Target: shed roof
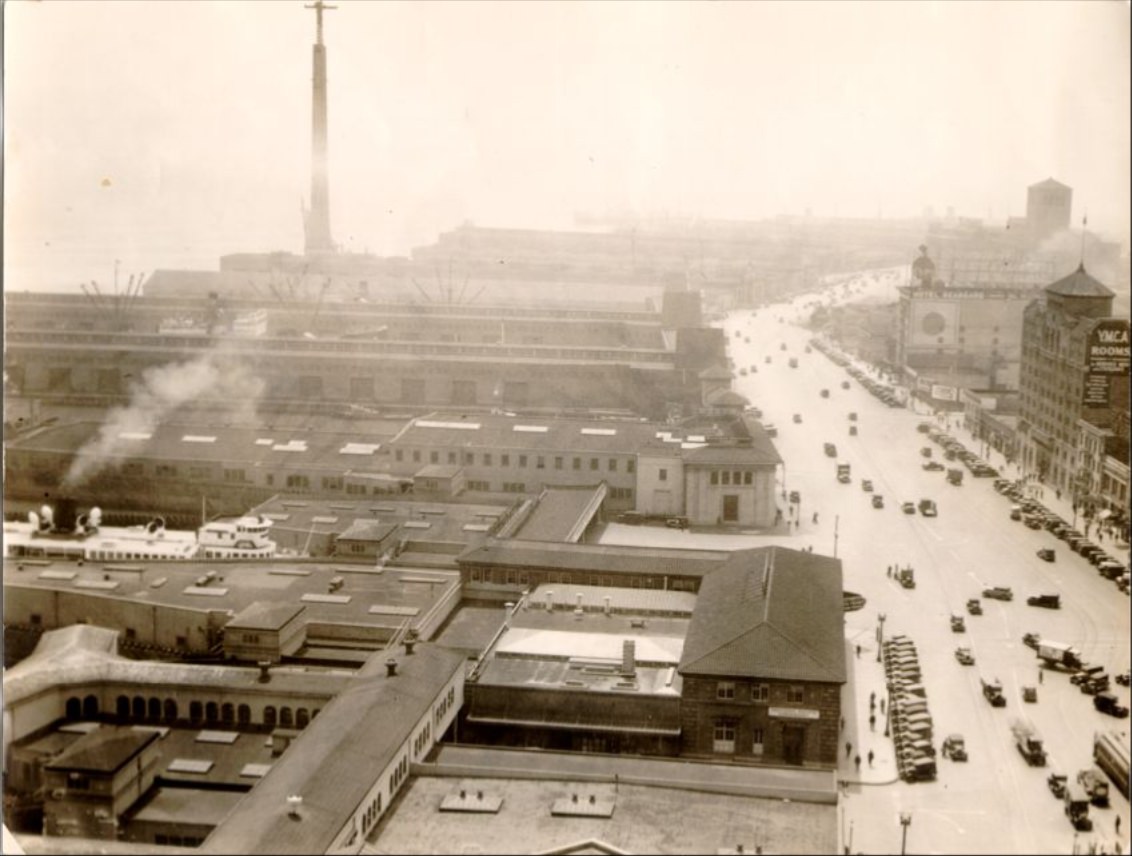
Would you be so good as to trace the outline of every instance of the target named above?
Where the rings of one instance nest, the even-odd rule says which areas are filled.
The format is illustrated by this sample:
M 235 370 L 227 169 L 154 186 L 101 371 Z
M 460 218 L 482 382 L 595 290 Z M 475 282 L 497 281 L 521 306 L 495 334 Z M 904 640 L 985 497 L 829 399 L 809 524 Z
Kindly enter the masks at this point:
M 44 766 L 48 770 L 82 771 L 97 773 L 113 773 L 120 769 L 147 746 L 160 737 L 156 731 L 137 731 L 127 727 L 98 728 L 84 735 Z
M 205 842 L 201 852 L 220 853 L 325 853 L 380 774 L 409 739 L 413 728 L 454 675 L 464 667 L 465 655 L 432 645 L 420 644 L 413 656 L 401 656 L 398 674 L 390 678 L 384 673 L 383 654 L 375 655 L 337 698 L 328 704 L 273 765 L 269 773 L 245 797 Z M 291 795 L 303 796 L 299 820 L 289 820 L 286 798 Z
M 574 544 L 490 539 L 484 545 L 470 549 L 461 555 L 458 561 L 460 565 L 488 565 L 570 570 L 588 570 L 632 573 L 702 575 L 720 566 L 732 554 L 722 551 L 715 551 L 588 544 Z

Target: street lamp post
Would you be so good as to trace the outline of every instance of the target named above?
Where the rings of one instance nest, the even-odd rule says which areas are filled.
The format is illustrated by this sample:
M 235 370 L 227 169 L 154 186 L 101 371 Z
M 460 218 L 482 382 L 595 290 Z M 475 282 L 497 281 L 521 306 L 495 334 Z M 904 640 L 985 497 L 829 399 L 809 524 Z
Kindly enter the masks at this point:
M 907 831 L 912 819 L 912 816 L 910 812 L 901 812 L 899 817 L 902 828 L 902 835 L 901 856 L 905 856 L 906 850 Z
M 882 661 L 882 650 L 884 641 L 883 632 L 884 623 L 886 619 L 886 615 L 883 613 L 879 613 L 878 616 L 877 652 L 877 661 L 878 663 Z

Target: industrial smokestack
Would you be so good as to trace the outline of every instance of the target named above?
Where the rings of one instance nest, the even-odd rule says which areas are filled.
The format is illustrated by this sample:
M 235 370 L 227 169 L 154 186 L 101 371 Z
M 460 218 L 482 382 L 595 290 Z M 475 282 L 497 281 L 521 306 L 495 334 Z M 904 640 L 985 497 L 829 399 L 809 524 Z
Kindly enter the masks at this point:
M 74 499 L 69 497 L 61 497 L 56 500 L 54 523 L 54 527 L 57 532 L 71 532 L 76 529 L 77 521 L 76 503 Z
M 310 7 L 316 11 L 317 25 L 317 40 L 313 48 L 312 103 L 311 193 L 310 210 L 306 212 L 305 224 L 305 251 L 307 255 L 334 252 L 334 247 L 330 232 L 327 139 L 328 134 L 327 77 L 326 49 L 323 43 L 323 11 L 334 7 L 327 7 L 322 0 L 318 0 Z

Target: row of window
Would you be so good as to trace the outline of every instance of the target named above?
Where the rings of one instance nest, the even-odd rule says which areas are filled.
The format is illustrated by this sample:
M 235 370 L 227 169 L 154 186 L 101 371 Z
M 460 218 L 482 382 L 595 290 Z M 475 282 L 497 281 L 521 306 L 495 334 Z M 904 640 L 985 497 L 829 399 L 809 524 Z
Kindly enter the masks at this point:
M 470 581 L 511 585 L 538 585 L 542 579 L 548 584 L 583 585 L 614 587 L 625 587 L 696 592 L 699 586 L 698 578 L 678 576 L 663 576 L 632 574 L 607 574 L 583 571 L 553 571 L 545 574 L 537 573 L 533 575 L 525 568 L 473 567 L 469 571 Z
M 741 485 L 751 485 L 753 482 L 753 471 L 731 471 L 725 470 L 721 471 L 713 470 L 710 473 L 710 485 Z
M 718 681 L 716 689 L 716 698 L 722 700 L 737 700 L 737 684 L 733 681 Z M 750 686 L 750 701 L 760 703 L 767 703 L 770 699 L 770 685 L 766 683 L 755 683 Z M 805 685 L 790 684 L 786 688 L 786 703 L 804 703 L 805 697 Z
M 176 699 L 166 698 L 118 695 L 116 699 L 115 711 L 118 718 L 124 720 L 158 722 L 173 722 L 179 719 L 180 709 Z M 194 723 L 251 725 L 252 721 L 252 710 L 248 704 L 219 703 L 214 701 L 204 702 L 193 700 L 189 707 L 189 722 Z M 262 721 L 264 725 L 303 728 L 320 712 L 319 707 L 309 710 L 304 707 L 294 709 L 289 706 L 276 707 L 268 704 L 263 710 Z M 69 697 L 65 704 L 66 719 L 94 718 L 100 714 L 99 699 L 92 694 L 83 698 Z
M 724 753 L 735 753 L 737 732 L 736 723 L 732 720 L 717 720 L 713 726 L 713 751 Z M 755 727 L 752 732 L 752 755 L 763 755 L 765 748 L 765 729 L 761 727 Z
M 523 454 L 499 453 L 498 458 L 500 467 L 511 467 L 513 457 L 518 468 L 531 468 L 533 459 L 533 469 L 548 469 L 548 456 Z M 575 456 L 571 458 L 568 468 L 566 456 L 552 456 L 552 468 L 556 470 L 570 469 L 580 471 L 586 469 L 586 458 Z M 450 450 L 445 453 L 447 464 L 453 465 L 476 466 L 476 453 L 466 451 L 462 453 Z M 414 463 L 423 463 L 424 450 L 414 449 L 410 450 L 398 448 L 394 450 L 394 459 L 399 462 L 410 460 Z M 495 466 L 495 454 L 490 452 L 480 453 L 480 465 L 487 467 Z M 618 472 L 620 458 L 606 458 L 606 472 Z M 441 464 L 441 451 L 431 449 L 428 453 L 428 464 Z M 592 457 L 588 459 L 588 471 L 600 471 L 602 458 Z M 630 474 L 635 472 L 635 458 L 624 458 L 625 471 Z

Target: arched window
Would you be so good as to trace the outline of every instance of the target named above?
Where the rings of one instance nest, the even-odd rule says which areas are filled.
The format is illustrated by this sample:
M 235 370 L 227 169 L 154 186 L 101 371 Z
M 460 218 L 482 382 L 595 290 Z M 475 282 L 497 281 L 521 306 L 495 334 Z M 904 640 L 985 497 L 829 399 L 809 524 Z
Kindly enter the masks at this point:
M 68 720 L 72 719 L 76 720 L 81 718 L 82 714 L 82 707 L 80 699 L 76 697 L 71 697 L 66 701 L 65 708 L 65 715 Z
M 306 727 L 309 723 L 309 711 L 305 708 L 299 708 L 296 712 L 296 726 L 301 729 Z
M 218 707 L 217 703 L 211 701 L 206 703 L 205 710 L 205 718 L 207 723 L 215 723 L 218 719 Z
M 203 704 L 199 701 L 192 701 L 190 704 L 190 721 L 195 724 L 200 723 L 203 718 Z
M 292 710 L 289 707 L 285 706 L 280 709 L 280 722 L 281 726 L 288 728 L 293 726 L 294 723 Z
M 176 721 L 178 717 L 178 707 L 177 702 L 173 699 L 170 698 L 165 700 L 164 705 L 164 718 L 166 721 L 171 723 Z
M 162 704 L 160 699 L 152 696 L 148 701 L 148 717 L 150 720 L 157 721 L 161 719 L 162 711 Z
M 264 709 L 264 724 L 269 727 L 274 727 L 277 720 L 277 713 L 274 706 L 266 706 Z
M 250 724 L 251 720 L 251 710 L 248 704 L 240 704 L 237 708 L 237 720 L 239 724 Z
M 90 694 L 83 699 L 83 716 L 86 718 L 93 718 L 98 716 L 100 707 L 98 698 L 94 695 Z
M 135 696 L 132 701 L 132 716 L 135 721 L 140 721 L 144 719 L 146 715 L 146 700 L 140 696 Z
M 119 719 L 128 719 L 130 715 L 130 698 L 124 695 L 119 695 L 116 700 L 116 714 Z
M 221 721 L 226 724 L 232 724 L 235 720 L 235 712 L 234 705 L 230 703 L 223 703 L 221 707 Z

